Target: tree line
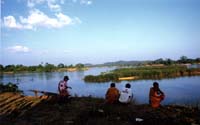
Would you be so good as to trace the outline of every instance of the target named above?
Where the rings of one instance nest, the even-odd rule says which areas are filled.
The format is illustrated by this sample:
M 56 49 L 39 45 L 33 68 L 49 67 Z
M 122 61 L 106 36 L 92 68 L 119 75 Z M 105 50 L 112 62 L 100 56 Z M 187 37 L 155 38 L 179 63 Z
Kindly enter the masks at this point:
M 25 71 L 30 72 L 48 72 L 57 71 L 58 69 L 67 68 L 75 68 L 80 69 L 85 67 L 85 65 L 81 63 L 79 63 L 75 65 L 66 65 L 62 63 L 60 63 L 57 65 L 52 64 L 48 63 L 44 63 L 46 64 L 41 63 L 41 64 L 33 66 L 26 66 L 21 64 L 17 65 L 10 65 L 2 66 L 4 65 L 0 64 L 0 72 L 21 72 Z M 200 58 L 193 59 L 189 58 L 186 56 L 181 56 L 180 59 L 176 60 L 173 60 L 169 58 L 165 59 L 161 58 L 153 61 L 141 61 L 137 63 L 133 63 L 124 64 L 126 63 L 117 64 L 113 63 L 113 66 L 139 66 L 149 64 L 147 65 L 158 64 L 168 65 L 181 64 L 186 64 L 188 63 L 192 64 L 196 63 L 200 63 Z
M 189 58 L 186 56 L 181 56 L 180 59 L 176 60 L 173 60 L 169 58 L 165 59 L 161 58 L 154 61 L 147 62 L 149 63 L 147 64 L 162 64 L 166 65 L 181 64 L 187 64 L 187 63 L 191 64 L 200 63 L 200 58 L 193 59 Z
M 126 66 L 136 66 L 149 65 L 160 64 L 167 65 L 182 64 L 187 64 L 187 63 L 191 64 L 200 63 L 200 58 L 197 58 L 193 59 L 189 58 L 186 56 L 182 56 L 177 60 L 175 60 L 168 58 L 165 59 L 161 58 L 154 60 L 138 61 L 123 61 L 109 62 L 102 64 L 97 64 L 92 66 L 95 66 L 99 67 L 104 66 L 123 66 L 121 67 Z
M 52 64 L 48 63 L 42 64 L 41 62 L 41 64 L 34 66 L 26 66 L 21 64 L 19 65 L 10 65 L 2 66 L 4 65 L 0 64 L 0 71 L 3 72 L 20 72 L 24 71 L 33 72 L 50 72 L 55 71 L 62 68 L 77 68 L 79 69 L 84 68 L 84 64 L 79 63 L 75 65 L 65 65 L 62 63 L 61 63 L 57 65 Z

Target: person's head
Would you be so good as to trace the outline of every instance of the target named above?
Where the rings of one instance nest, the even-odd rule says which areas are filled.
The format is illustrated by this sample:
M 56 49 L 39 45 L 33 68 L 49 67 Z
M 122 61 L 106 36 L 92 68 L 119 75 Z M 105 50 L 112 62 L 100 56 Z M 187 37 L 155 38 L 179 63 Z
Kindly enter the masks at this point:
M 153 85 L 154 88 L 157 89 L 159 88 L 159 84 L 156 82 L 154 82 Z
M 115 83 L 111 83 L 110 86 L 111 87 L 115 87 Z
M 131 86 L 128 82 L 125 86 L 127 88 L 131 88 Z
M 68 81 L 69 79 L 69 77 L 68 76 L 64 76 L 64 81 Z

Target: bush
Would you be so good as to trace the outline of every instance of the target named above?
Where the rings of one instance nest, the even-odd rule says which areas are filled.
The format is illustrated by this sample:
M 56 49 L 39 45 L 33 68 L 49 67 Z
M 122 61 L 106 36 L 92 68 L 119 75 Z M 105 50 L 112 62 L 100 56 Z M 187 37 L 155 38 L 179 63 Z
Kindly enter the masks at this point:
M 0 83 L 0 92 L 22 92 L 21 89 L 20 91 L 17 85 L 10 82 L 6 84 Z

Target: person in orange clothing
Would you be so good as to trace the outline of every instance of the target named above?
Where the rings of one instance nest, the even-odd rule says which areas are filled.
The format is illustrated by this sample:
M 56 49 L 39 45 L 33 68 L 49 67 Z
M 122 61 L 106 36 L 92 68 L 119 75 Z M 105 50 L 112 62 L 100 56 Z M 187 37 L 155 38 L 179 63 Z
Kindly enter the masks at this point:
M 110 104 L 114 104 L 114 103 L 118 102 L 119 96 L 119 90 L 115 87 L 115 83 L 111 83 L 110 86 L 111 87 L 107 90 L 106 95 L 106 103 Z
M 159 85 L 157 82 L 154 82 L 153 85 L 154 86 L 150 88 L 149 97 L 149 102 L 151 106 L 151 107 L 156 108 L 158 108 L 160 105 L 161 101 L 163 101 L 165 97 L 165 94 L 160 90 Z

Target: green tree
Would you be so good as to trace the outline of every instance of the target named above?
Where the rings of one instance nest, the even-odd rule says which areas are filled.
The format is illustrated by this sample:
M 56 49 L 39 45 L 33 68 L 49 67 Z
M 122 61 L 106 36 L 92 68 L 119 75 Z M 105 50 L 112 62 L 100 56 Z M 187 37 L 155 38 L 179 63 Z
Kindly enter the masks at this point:
M 80 68 L 78 69 L 84 68 L 84 64 L 78 63 L 80 64 L 76 64 L 75 67 Z
M 52 64 L 46 63 L 44 69 L 45 72 L 49 72 L 54 71 L 56 67 Z
M 161 58 L 158 59 L 153 62 L 156 64 L 163 64 L 164 62 L 165 61 Z
M 59 68 L 64 68 L 66 66 L 62 63 L 61 63 L 56 66 Z
M 196 63 L 200 63 L 200 58 L 196 58 L 195 61 Z
M 69 68 L 73 68 L 74 66 L 72 64 L 67 67 Z
M 15 71 L 15 65 L 7 65 L 6 67 L 5 65 L 4 71 Z
M 171 65 L 175 62 L 169 58 L 167 60 L 166 58 L 165 65 Z
M 188 60 L 187 56 L 181 56 L 180 59 L 180 63 L 187 63 L 187 58 Z
M 3 72 L 4 68 L 4 66 L 0 64 L 0 72 Z
M 41 72 L 44 71 L 44 68 L 42 64 L 39 64 L 36 69 L 37 72 Z
M 20 65 L 16 65 L 15 68 L 16 73 L 17 72 L 22 71 L 27 71 L 27 67 L 22 65 L 21 63 Z

